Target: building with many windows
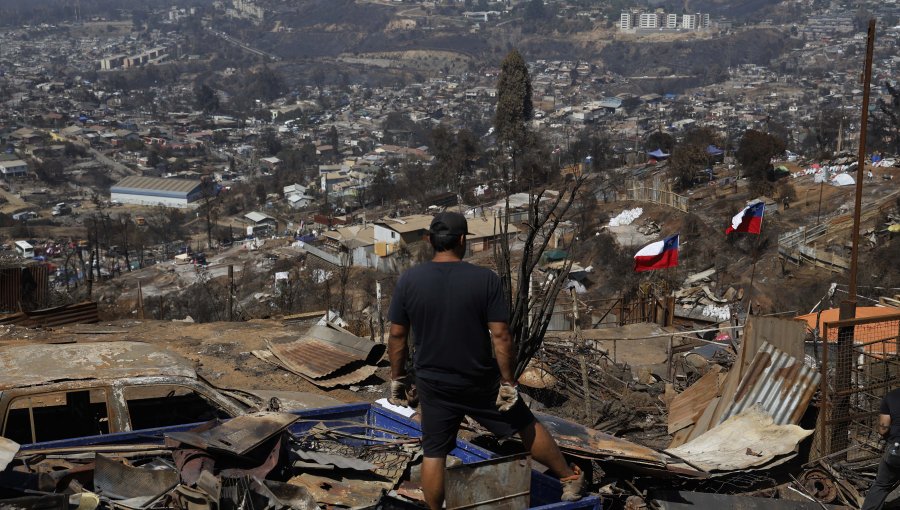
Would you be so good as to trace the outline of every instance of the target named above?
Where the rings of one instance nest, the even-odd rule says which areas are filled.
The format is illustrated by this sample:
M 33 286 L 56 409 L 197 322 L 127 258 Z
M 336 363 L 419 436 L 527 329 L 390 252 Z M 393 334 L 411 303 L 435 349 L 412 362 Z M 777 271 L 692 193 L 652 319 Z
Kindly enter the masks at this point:
M 652 12 L 645 12 L 637 10 L 625 11 L 620 12 L 619 28 L 621 31 L 634 33 L 668 31 L 687 31 L 708 30 L 711 25 L 709 13 L 678 14 L 674 13 L 667 13 L 659 9 Z

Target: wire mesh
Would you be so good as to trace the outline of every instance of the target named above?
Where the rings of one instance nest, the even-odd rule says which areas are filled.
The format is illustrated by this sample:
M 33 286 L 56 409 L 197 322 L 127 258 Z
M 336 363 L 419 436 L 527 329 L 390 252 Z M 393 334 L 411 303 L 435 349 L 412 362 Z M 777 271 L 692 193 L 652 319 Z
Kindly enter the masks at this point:
M 823 328 L 823 337 L 826 347 L 823 351 L 822 376 L 822 390 L 824 409 L 822 420 L 821 448 L 823 453 L 832 453 L 851 462 L 858 459 L 865 459 L 879 450 L 881 437 L 876 430 L 881 401 L 888 392 L 900 386 L 900 314 L 871 318 L 853 319 L 826 323 Z

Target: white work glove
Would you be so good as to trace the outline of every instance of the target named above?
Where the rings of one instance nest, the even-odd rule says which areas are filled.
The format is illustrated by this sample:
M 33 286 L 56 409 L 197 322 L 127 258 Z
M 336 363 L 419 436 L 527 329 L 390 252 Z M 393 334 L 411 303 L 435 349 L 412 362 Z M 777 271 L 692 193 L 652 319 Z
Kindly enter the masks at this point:
M 512 408 L 515 403 L 517 402 L 519 397 L 517 387 L 509 383 L 503 382 L 499 388 L 498 395 L 496 401 L 496 405 L 499 411 L 504 412 Z
M 416 389 L 414 385 L 410 383 L 408 377 L 404 377 L 390 381 L 390 394 L 388 401 L 393 405 L 416 408 L 418 404 L 418 398 Z

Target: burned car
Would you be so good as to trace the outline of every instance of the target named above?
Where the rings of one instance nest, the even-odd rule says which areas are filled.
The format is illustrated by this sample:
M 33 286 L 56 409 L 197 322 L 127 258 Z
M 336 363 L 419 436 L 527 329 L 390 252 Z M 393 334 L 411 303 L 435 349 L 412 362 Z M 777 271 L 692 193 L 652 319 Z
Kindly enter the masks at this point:
M 172 352 L 142 342 L 116 341 L 96 343 L 14 345 L 0 349 L 0 435 L 21 444 L 51 441 L 117 432 L 157 428 L 237 416 L 263 410 L 289 411 L 338 405 L 339 401 L 325 396 L 302 392 L 225 390 L 215 387 L 198 375 L 190 361 Z

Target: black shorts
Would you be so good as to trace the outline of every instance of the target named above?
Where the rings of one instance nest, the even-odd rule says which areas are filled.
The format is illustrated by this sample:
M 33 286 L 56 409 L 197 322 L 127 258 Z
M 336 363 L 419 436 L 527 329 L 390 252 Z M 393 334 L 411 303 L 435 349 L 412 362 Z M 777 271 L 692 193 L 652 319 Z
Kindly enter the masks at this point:
M 501 413 L 496 406 L 496 399 L 499 387 L 499 380 L 491 384 L 471 385 L 457 385 L 444 382 L 417 378 L 416 384 L 420 402 L 420 410 L 422 430 L 422 443 L 425 457 L 443 457 L 449 454 L 456 446 L 457 433 L 464 416 L 468 415 L 496 436 L 503 438 L 510 437 L 533 423 L 536 418 L 520 398 L 510 410 Z

